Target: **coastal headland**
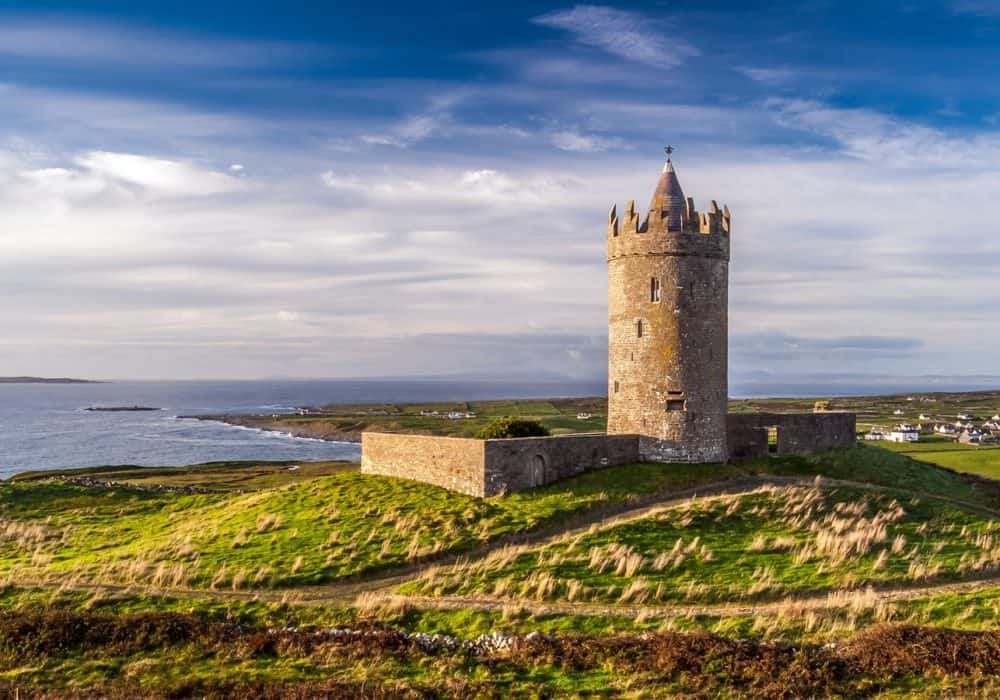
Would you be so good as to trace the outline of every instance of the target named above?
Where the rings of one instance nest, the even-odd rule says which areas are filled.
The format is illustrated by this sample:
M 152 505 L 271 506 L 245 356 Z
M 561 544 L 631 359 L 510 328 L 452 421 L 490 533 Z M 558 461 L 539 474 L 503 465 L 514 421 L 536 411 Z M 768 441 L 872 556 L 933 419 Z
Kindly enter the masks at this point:
M 99 384 L 107 382 L 91 380 L 61 377 L 57 378 L 51 378 L 27 376 L 12 376 L 8 377 L 0 377 L 0 384 Z
M 300 437 L 345 442 L 360 442 L 362 432 L 370 431 L 461 437 L 471 437 L 497 417 L 508 415 L 537 420 L 554 434 L 601 432 L 606 428 L 607 402 L 604 397 L 455 402 L 344 404 L 301 407 L 297 413 L 194 415 L 185 418 L 216 421 L 249 428 L 279 432 Z M 977 417 L 980 423 L 987 422 L 1000 411 L 1000 390 L 898 394 L 879 396 L 733 399 L 729 403 L 730 412 L 792 413 L 814 411 L 845 411 L 857 414 L 858 432 L 865 433 L 873 429 L 888 430 L 896 424 L 925 425 L 925 431 L 918 443 L 897 444 L 885 442 L 878 446 L 906 454 L 920 452 L 922 458 L 942 466 L 1000 479 L 1000 446 L 960 444 L 954 437 L 934 433 L 933 426 L 957 423 L 959 415 Z

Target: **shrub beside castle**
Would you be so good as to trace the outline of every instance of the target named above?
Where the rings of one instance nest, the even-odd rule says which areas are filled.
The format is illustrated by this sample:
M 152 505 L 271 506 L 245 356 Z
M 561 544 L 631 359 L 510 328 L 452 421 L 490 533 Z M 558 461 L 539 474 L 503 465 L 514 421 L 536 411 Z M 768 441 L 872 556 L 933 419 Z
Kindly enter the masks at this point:
M 538 421 L 508 416 L 504 416 L 497 419 L 476 433 L 476 438 L 484 440 L 495 439 L 533 437 L 542 437 L 550 435 L 550 431 Z

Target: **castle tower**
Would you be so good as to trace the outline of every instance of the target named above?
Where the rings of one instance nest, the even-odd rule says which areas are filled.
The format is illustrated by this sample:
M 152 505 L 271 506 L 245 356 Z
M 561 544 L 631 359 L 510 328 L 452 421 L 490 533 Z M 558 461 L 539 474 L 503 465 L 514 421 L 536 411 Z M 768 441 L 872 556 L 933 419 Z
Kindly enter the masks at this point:
M 685 199 L 675 169 L 668 157 L 647 214 L 641 217 L 632 200 L 620 215 L 614 206 L 609 213 L 608 238 L 609 307 L 609 389 L 608 434 L 640 434 L 640 455 L 644 460 L 666 462 L 718 462 L 727 460 L 726 419 L 728 408 L 727 360 L 728 312 L 728 266 L 730 254 L 730 213 L 725 207 L 720 211 L 714 199 L 707 213 L 696 212 L 693 199 Z

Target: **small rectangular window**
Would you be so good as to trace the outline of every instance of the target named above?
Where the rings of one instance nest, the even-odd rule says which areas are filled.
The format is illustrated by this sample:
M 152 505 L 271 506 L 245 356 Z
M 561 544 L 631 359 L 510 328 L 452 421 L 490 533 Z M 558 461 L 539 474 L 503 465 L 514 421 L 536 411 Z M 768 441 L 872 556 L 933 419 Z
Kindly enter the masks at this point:
M 650 302 L 656 303 L 660 302 L 660 280 L 657 278 L 651 278 L 650 285 Z
M 636 325 L 637 333 L 637 337 L 642 338 L 644 329 L 642 319 L 638 320 Z
M 686 411 L 686 397 L 683 391 L 668 391 L 666 399 L 666 411 Z
M 620 389 L 620 384 L 618 380 L 614 381 L 614 393 L 618 393 Z

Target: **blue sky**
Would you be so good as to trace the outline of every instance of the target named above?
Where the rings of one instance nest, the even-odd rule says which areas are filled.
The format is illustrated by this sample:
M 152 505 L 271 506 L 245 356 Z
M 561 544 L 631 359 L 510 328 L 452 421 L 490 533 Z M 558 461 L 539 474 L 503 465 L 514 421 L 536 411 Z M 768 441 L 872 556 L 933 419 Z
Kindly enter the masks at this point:
M 685 192 L 702 205 L 714 197 L 733 209 L 734 247 L 731 271 L 731 369 L 734 377 L 840 374 L 991 374 L 995 366 L 1000 173 L 1000 2 L 985 0 L 849 3 L 344 3 L 0 3 L 0 295 L 0 374 L 69 374 L 118 378 L 290 377 L 431 374 L 603 376 L 605 344 L 604 224 L 611 203 L 648 199 L 669 141 Z

